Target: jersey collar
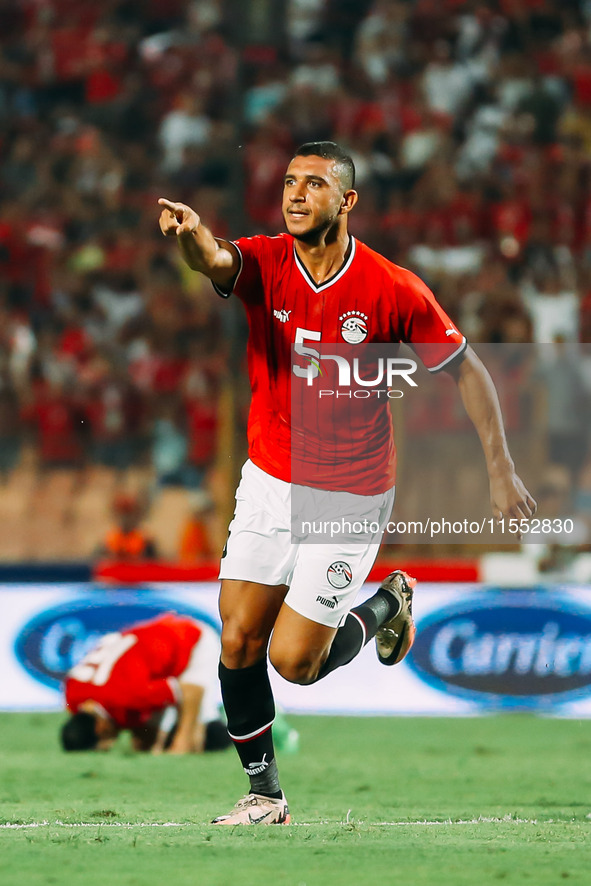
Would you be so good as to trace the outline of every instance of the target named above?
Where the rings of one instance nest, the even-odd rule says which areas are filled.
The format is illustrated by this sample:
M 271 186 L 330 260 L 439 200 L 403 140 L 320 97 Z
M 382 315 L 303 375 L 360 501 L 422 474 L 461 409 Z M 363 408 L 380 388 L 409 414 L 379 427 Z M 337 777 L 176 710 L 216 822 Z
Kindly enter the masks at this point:
M 296 248 L 295 239 L 293 243 L 293 252 L 295 263 L 303 277 L 313 290 L 318 293 L 323 291 L 331 286 L 341 279 L 350 267 L 355 255 L 356 249 L 356 242 L 354 237 L 350 235 L 349 247 L 346 254 L 342 265 L 338 271 L 327 280 L 320 284 L 316 284 L 314 280 L 299 257 Z

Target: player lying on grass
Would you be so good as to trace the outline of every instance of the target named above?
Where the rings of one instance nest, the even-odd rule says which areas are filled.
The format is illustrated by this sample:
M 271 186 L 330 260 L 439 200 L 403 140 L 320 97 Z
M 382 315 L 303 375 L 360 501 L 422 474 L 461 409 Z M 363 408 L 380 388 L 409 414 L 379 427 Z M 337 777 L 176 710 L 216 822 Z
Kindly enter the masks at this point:
M 64 687 L 66 705 L 71 715 L 61 729 L 62 747 L 68 751 L 111 748 L 121 730 L 129 730 L 135 750 L 180 754 L 222 749 L 229 744 L 226 726 L 217 718 L 216 696 L 219 643 L 217 634 L 210 626 L 188 617 L 167 613 L 155 619 L 106 636 L 67 675 Z M 178 715 L 170 719 L 170 712 L 174 706 Z
M 490 480 L 491 501 L 495 517 L 529 518 L 536 505 L 515 472 L 506 442 L 498 400 L 489 374 L 424 283 L 409 271 L 396 266 L 348 234 L 347 219 L 357 202 L 352 159 L 335 143 L 321 141 L 298 148 L 285 174 L 282 206 L 287 234 L 241 238 L 234 242 L 216 239 L 190 206 L 161 198 L 160 228 L 165 236 L 175 237 L 185 262 L 210 278 L 221 297 L 236 293 L 246 308 L 250 327 L 248 362 L 252 393 L 248 427 L 249 459 L 244 466 L 221 568 L 220 610 L 223 624 L 220 676 L 228 728 L 250 782 L 250 793 L 228 814 L 214 820 L 220 824 L 285 824 L 290 815 L 279 781 L 272 740 L 274 702 L 267 672 L 267 653 L 276 670 L 288 681 L 309 685 L 352 660 L 373 636 L 381 662 L 392 665 L 404 657 L 414 637 L 411 604 L 414 581 L 399 570 L 387 578 L 374 596 L 351 609 L 375 559 L 394 501 L 395 451 L 387 398 L 333 400 L 319 421 L 329 435 L 292 433 L 292 402 L 299 402 L 315 373 L 310 366 L 321 356 L 313 345 L 408 342 L 427 355 L 423 361 L 430 371 L 446 370 L 455 378 L 464 404 L 482 442 Z M 379 529 L 363 543 L 306 543 L 309 539 L 293 542 L 291 499 L 303 489 L 334 493 L 343 522 L 363 515 Z M 292 361 L 293 343 L 308 360 Z M 322 383 L 329 388 L 330 368 Z

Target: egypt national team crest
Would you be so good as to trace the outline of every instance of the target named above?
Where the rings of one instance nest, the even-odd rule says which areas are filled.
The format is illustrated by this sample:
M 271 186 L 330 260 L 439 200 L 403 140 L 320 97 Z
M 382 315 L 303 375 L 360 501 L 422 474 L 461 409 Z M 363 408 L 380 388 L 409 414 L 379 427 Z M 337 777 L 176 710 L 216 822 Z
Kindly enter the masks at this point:
M 368 329 L 367 324 L 368 316 L 360 311 L 347 311 L 338 318 L 341 323 L 341 334 L 343 339 L 350 344 L 358 344 L 364 341 L 368 334 Z
M 352 571 L 350 565 L 343 561 L 336 561 L 330 565 L 327 571 L 327 578 L 332 587 L 339 589 L 343 589 L 349 586 L 352 580 Z

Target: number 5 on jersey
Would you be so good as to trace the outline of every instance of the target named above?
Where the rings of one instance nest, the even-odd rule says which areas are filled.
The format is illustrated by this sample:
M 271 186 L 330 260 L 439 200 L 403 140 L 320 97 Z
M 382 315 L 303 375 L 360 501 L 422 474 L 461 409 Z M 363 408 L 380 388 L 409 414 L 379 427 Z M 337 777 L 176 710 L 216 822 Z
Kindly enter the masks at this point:
M 320 371 L 320 354 L 316 349 L 306 346 L 303 342 L 310 341 L 320 341 L 321 337 L 321 332 L 306 329 L 298 326 L 295 333 L 294 349 L 297 354 L 307 359 L 307 362 L 303 365 L 293 364 L 293 372 L 296 376 L 310 380 L 318 376 Z

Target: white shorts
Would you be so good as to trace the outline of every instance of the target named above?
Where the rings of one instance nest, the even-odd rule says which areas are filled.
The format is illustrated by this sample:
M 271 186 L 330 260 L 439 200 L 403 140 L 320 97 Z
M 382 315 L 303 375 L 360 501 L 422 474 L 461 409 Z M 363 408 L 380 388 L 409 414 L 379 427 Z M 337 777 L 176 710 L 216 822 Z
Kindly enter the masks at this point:
M 292 485 L 269 475 L 249 460 L 243 467 L 241 480 L 236 493 L 236 510 L 230 526 L 226 549 L 221 561 L 219 578 L 250 581 L 268 585 L 287 585 L 289 589 L 285 601 L 293 610 L 317 623 L 336 628 L 343 623 L 376 558 L 384 529 L 391 515 L 394 502 L 394 488 L 378 495 L 364 496 L 343 492 L 333 493 L 338 499 L 338 513 L 345 522 L 349 516 L 357 522 L 361 516 L 379 529 L 371 534 L 367 543 L 356 542 L 318 543 L 304 539 L 294 541 L 292 526 L 291 499 Z

